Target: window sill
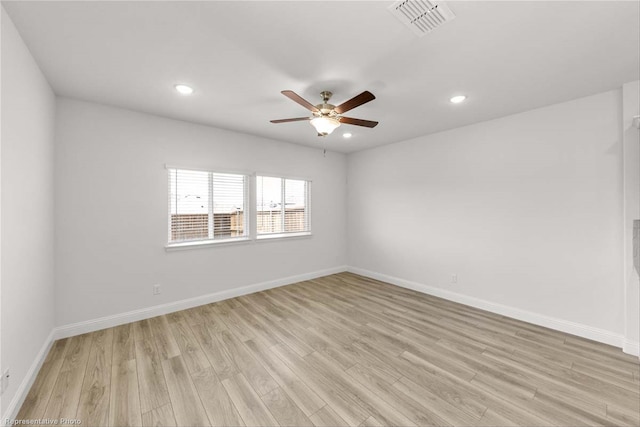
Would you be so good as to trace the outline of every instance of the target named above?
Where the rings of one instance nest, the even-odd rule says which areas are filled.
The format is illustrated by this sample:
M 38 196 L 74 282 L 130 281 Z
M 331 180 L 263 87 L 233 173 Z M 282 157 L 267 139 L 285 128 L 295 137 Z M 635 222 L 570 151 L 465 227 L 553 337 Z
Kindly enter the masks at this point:
M 271 241 L 285 239 L 308 238 L 312 237 L 312 232 L 300 232 L 298 233 L 284 233 L 272 234 L 260 235 L 256 237 L 256 241 Z
M 194 249 L 204 248 L 216 246 L 223 246 L 247 243 L 251 243 L 253 241 L 248 237 L 243 237 L 243 238 L 216 240 L 189 241 L 185 242 L 175 243 L 170 243 L 164 246 L 166 251 L 174 251 Z

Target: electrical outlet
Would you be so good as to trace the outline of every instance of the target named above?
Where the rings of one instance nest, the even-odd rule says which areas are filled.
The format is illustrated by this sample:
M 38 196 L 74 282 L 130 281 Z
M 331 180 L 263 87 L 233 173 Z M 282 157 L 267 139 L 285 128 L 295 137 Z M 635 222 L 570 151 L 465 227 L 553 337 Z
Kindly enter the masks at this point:
M 454 284 L 458 282 L 458 278 L 457 274 L 452 274 L 451 277 L 451 283 Z
M 161 294 L 161 288 L 160 284 L 154 284 L 153 287 L 153 295 L 157 295 Z
M 1 384 L 0 389 L 0 394 L 3 394 L 9 386 L 10 373 L 9 369 L 7 369 L 3 372 L 1 380 L 0 381 Z

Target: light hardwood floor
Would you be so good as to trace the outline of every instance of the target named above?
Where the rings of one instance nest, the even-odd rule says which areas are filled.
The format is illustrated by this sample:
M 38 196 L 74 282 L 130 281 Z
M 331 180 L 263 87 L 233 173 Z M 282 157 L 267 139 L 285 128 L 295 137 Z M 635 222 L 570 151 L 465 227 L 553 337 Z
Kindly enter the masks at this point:
M 608 346 L 347 273 L 343 273 L 212 304 L 55 342 L 18 415 L 20 419 L 51 418 L 81 418 L 83 426 L 166 425 L 198 426 L 275 425 L 291 426 L 468 425 L 525 425 L 530 426 L 639 425 L 640 380 L 638 359 Z

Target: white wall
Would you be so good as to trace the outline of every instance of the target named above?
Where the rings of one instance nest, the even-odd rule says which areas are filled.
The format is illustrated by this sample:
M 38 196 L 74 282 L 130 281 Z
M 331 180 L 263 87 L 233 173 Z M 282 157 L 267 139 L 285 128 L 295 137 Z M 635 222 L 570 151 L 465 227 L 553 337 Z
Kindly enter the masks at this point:
M 622 244 L 622 172 L 621 91 L 617 90 L 445 132 L 353 154 L 348 157 L 349 263 L 354 267 L 528 312 L 589 328 L 621 340 L 623 329 Z M 458 284 L 451 284 L 451 274 L 458 274 Z
M 247 135 L 64 98 L 58 98 L 56 138 L 56 324 L 66 325 L 230 289 L 346 265 L 346 156 L 329 151 L 324 158 L 322 151 Z M 293 239 L 168 252 L 164 248 L 167 237 L 167 175 L 165 164 L 215 169 L 275 173 L 312 179 L 312 238 Z M 163 294 L 151 296 L 154 283 L 162 284 Z
M 1 171 L 1 199 L 2 215 L 1 262 L 2 299 L 1 312 L 2 368 L 11 370 L 10 386 L 2 397 L 2 414 L 17 395 L 18 390 L 52 330 L 54 323 L 53 294 L 54 290 L 53 221 L 54 201 L 53 170 L 54 118 L 55 96 L 4 9 L 1 13 L 2 25 L 1 49 L 2 53 L 2 96 L 1 136 L 2 146 Z
M 633 220 L 640 220 L 640 131 L 633 126 L 633 117 L 640 115 L 640 80 L 623 85 L 623 111 L 622 124 L 624 145 L 623 149 L 624 191 L 624 221 L 623 225 L 624 241 L 624 275 L 623 279 L 625 294 L 625 340 L 624 345 L 625 351 L 637 354 L 640 350 L 640 282 L 639 277 L 633 266 Z

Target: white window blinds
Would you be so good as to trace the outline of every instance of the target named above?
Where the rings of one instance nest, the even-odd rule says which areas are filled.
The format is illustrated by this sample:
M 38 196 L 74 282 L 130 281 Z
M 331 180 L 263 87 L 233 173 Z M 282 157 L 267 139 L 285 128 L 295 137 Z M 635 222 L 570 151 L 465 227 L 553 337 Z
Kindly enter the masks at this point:
M 310 233 L 310 182 L 308 181 L 265 176 L 256 176 L 256 225 L 258 236 L 292 233 Z
M 169 243 L 175 243 L 193 241 L 233 239 L 247 237 L 248 233 L 246 209 L 246 197 L 248 189 L 248 176 L 244 175 L 169 168 Z

